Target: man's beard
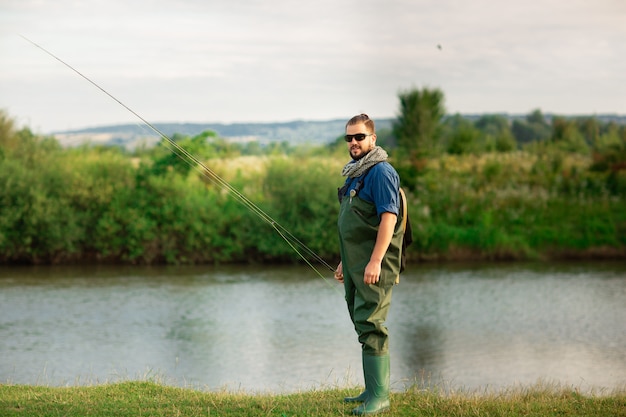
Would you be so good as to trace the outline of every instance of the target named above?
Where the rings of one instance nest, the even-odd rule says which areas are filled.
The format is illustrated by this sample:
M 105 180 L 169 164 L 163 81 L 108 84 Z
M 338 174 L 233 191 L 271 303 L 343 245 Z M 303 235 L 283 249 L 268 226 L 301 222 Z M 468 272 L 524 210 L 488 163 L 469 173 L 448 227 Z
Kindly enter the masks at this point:
M 364 151 L 357 156 L 353 156 L 350 150 L 349 149 L 349 154 L 351 158 L 355 161 L 357 161 L 361 159 L 367 155 L 371 150 L 372 149 L 369 149 Z

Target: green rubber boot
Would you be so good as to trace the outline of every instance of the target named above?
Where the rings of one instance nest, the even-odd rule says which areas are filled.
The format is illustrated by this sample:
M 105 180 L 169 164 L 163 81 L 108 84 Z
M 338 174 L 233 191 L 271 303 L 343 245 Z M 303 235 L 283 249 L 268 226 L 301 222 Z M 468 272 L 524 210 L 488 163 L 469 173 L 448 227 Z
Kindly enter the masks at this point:
M 374 356 L 363 354 L 363 360 L 364 372 L 367 397 L 364 402 L 351 412 L 356 415 L 374 415 L 389 410 L 390 406 L 389 396 L 390 382 L 390 364 L 389 355 Z
M 365 402 L 368 397 L 368 393 L 366 388 L 362 393 L 357 396 L 353 397 L 346 397 L 344 398 L 344 402 L 348 403 L 359 402 Z M 364 359 L 363 359 L 363 369 L 365 369 Z M 363 358 L 364 358 L 364 354 L 362 354 Z
M 353 402 L 364 402 L 367 400 L 368 396 L 367 390 L 364 390 L 362 393 L 357 396 L 353 397 L 346 397 L 344 398 L 344 402 L 350 403 Z

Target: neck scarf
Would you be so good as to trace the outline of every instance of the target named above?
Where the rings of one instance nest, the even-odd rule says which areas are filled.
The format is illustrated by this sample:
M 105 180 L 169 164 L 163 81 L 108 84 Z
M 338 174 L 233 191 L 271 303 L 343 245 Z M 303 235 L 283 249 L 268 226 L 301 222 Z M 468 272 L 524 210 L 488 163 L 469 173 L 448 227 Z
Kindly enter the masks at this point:
M 384 149 L 379 146 L 375 146 L 372 150 L 368 152 L 365 156 L 357 160 L 353 160 L 345 165 L 342 171 L 342 175 L 351 178 L 355 178 L 360 176 L 371 167 L 376 164 L 387 160 L 388 155 Z

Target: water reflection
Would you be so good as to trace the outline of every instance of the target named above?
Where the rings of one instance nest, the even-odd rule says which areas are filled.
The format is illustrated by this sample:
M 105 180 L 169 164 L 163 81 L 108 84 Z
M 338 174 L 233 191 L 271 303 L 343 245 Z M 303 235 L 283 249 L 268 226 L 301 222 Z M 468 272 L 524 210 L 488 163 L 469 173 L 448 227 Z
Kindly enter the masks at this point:
M 46 267 L 0 269 L 0 382 L 53 385 L 91 383 L 159 375 L 169 384 L 254 391 L 293 391 L 310 387 L 361 384 L 360 352 L 341 294 L 334 282 L 323 281 L 306 268 L 284 267 L 259 270 L 252 268 L 195 268 Z M 626 383 L 626 263 L 592 264 L 429 265 L 413 267 L 396 288 L 388 325 L 391 332 L 392 380 L 394 389 L 404 389 L 407 385 L 437 383 L 466 388 L 503 387 L 532 384 L 541 379 L 575 385 L 582 389 L 619 387 Z
M 402 294 L 413 300 L 418 314 L 411 328 L 403 330 L 414 339 L 415 350 L 409 355 L 409 349 L 401 349 L 405 354 L 404 363 L 411 364 L 411 355 L 419 360 L 408 366 L 431 371 L 434 377 L 465 387 L 498 387 L 515 384 L 532 384 L 541 379 L 567 382 L 579 386 L 616 386 L 626 382 L 625 350 L 626 308 L 625 274 L 621 266 L 614 270 L 601 268 L 591 271 L 580 265 L 547 266 L 548 273 L 535 266 L 510 265 L 455 271 L 435 271 L 433 276 L 423 274 L 421 286 L 409 286 Z M 404 303 L 403 315 L 410 312 Z M 420 309 L 419 304 L 429 306 Z

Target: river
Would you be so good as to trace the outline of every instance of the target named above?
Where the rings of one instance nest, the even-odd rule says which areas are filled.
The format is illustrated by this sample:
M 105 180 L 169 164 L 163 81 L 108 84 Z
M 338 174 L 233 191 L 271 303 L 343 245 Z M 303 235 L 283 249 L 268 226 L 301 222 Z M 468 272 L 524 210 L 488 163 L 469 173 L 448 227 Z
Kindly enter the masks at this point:
M 199 389 L 273 393 L 362 385 L 360 349 L 345 307 L 341 286 L 335 283 L 330 272 L 325 281 L 307 267 L 155 267 L 73 266 L 69 267 L 0 267 L 0 383 L 51 385 L 88 385 L 139 379 Z M 389 318 L 392 390 L 400 391 L 412 385 L 459 390 L 498 390 L 544 383 L 572 386 L 583 391 L 606 392 L 626 386 L 626 262 L 586 263 L 543 263 L 411 265 L 394 292 Z

